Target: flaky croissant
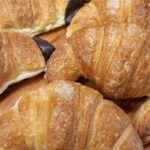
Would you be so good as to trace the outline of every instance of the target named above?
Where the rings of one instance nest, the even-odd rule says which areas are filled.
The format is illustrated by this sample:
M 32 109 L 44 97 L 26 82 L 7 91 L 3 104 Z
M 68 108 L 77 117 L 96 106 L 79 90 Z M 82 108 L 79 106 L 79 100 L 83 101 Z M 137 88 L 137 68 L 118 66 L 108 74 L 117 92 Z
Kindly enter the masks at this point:
M 0 3 L 0 30 L 4 29 L 8 29 L 27 33 L 32 36 L 44 32 L 48 31 L 57 27 L 59 27 L 65 24 L 65 11 L 69 0 L 1 0 Z
M 29 93 L 21 97 L 16 104 L 11 110 L 4 114 L 0 118 L 0 149 L 3 150 L 9 149 L 10 150 L 34 150 L 32 149 L 41 150 L 93 150 L 143 150 L 143 146 L 139 137 L 132 126 L 129 119 L 125 113 L 116 105 L 112 101 L 104 100 L 101 94 L 94 90 L 76 83 L 63 81 L 56 81 L 35 91 Z
M 72 21 L 70 25 L 67 30 L 67 37 L 70 37 L 72 34 L 73 33 L 78 30 L 85 27 L 89 27 L 97 25 L 104 25 L 110 23 L 108 22 L 121 23 L 135 23 L 145 27 L 148 28 L 150 27 L 150 1 L 148 0 L 91 0 L 89 3 L 84 5 L 75 16 Z
M 129 116 L 132 122 L 132 123 L 139 135 L 142 140 L 142 141 L 145 146 L 149 144 L 150 144 L 150 99 L 146 97 L 142 97 L 144 98 L 129 99 L 124 101 L 125 100 L 120 101 L 116 101 L 116 102 Z M 96 85 L 92 82 L 88 80 L 81 78 L 78 82 L 82 83 L 82 84 L 93 88 L 97 90 L 98 90 Z
M 146 145 L 150 144 L 150 98 L 144 97 L 142 98 L 130 99 L 123 101 L 125 100 L 116 101 L 117 105 L 119 105 L 129 116 L 132 122 L 132 123 L 139 135 L 142 140 L 143 144 Z M 86 79 L 82 78 L 81 78 L 77 81 L 85 85 L 91 87 L 97 90 L 99 90 L 96 85 L 92 82 Z M 146 148 L 149 150 L 148 147 Z
M 35 41 L 30 37 L 26 35 L 20 33 L 8 31 L 2 31 L 4 32 L 0 32 L 0 94 L 10 85 L 14 83 L 18 82 L 26 78 L 32 77 L 44 71 L 44 70 L 46 66 L 44 58 L 41 51 Z M 45 42 L 42 43 L 45 44 Z M 46 53 L 48 52 L 47 50 Z
M 119 104 L 123 110 L 125 110 L 130 117 L 134 126 L 141 138 L 144 144 L 150 144 L 150 99 L 148 98 L 140 98 L 142 99 L 137 99 L 133 100 L 133 99 L 125 101 L 123 101 Z
M 107 97 L 115 99 L 124 99 L 137 97 L 148 96 L 150 95 L 150 34 L 144 29 L 135 24 L 109 24 L 107 25 L 81 29 L 74 33 L 66 43 L 53 53 L 53 54 L 49 60 L 46 71 L 46 79 L 49 81 L 60 79 L 71 80 L 77 80 L 81 75 L 95 82 L 102 93 Z

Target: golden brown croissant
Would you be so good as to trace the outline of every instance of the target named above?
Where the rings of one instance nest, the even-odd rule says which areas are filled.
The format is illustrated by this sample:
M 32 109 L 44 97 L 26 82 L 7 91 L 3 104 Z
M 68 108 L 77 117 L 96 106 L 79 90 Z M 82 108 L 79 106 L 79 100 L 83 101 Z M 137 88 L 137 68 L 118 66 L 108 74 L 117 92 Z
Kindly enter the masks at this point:
M 129 119 L 125 113 L 116 105 L 112 101 L 104 100 L 101 94 L 94 90 L 76 83 L 63 81 L 56 81 L 35 91 L 29 93 L 25 95 L 20 98 L 15 106 L 11 110 L 4 114 L 0 118 L 0 150 L 34 150 L 32 149 L 41 150 L 108 150 L 143 150 L 143 146 L 139 137 L 132 126 Z
M 143 144 L 147 146 L 147 144 L 150 144 L 150 99 L 146 97 L 142 97 L 144 98 L 129 99 L 124 101 L 125 100 L 116 101 L 117 104 L 128 114 L 131 119 L 133 125 L 137 131 L 142 140 Z M 82 78 L 81 78 L 77 81 L 79 82 L 86 86 L 91 87 L 97 90 L 98 90 L 96 84 L 86 79 Z
M 67 30 L 67 35 L 69 38 L 72 34 L 73 33 L 78 30 L 85 27 L 89 27 L 97 25 L 104 25 L 110 23 L 108 22 L 121 23 L 135 23 L 148 28 L 150 27 L 150 1 L 148 0 L 91 0 L 91 2 L 87 4 L 79 10 L 80 11 L 76 14 Z
M 48 60 L 46 79 L 49 81 L 60 79 L 71 80 L 75 80 L 79 78 L 79 76 L 83 76 L 95 82 L 102 93 L 106 96 L 110 98 L 117 99 L 124 99 L 137 97 L 148 96 L 150 95 L 150 34 L 144 29 L 135 24 L 109 24 L 107 25 L 81 29 L 74 33 L 66 43 L 53 53 L 52 57 Z
M 0 29 L 8 29 L 27 33 L 32 36 L 40 33 L 48 31 L 57 27 L 59 27 L 65 24 L 65 11 L 69 0 L 1 0 L 0 3 Z
M 0 95 L 9 85 L 22 80 L 36 75 L 44 71 L 46 65 L 45 64 L 44 58 L 42 55 L 42 53 L 39 48 L 35 42 L 32 38 L 20 33 L 8 31 L 2 31 L 4 32 L 0 32 Z
M 142 98 L 140 99 L 133 99 L 125 101 L 122 101 L 120 105 L 123 110 L 125 110 L 128 114 L 130 117 L 135 128 L 139 134 L 144 144 L 150 144 L 150 99 L 148 98 Z
M 133 126 L 134 126 L 141 138 L 144 145 L 150 144 L 150 99 L 146 97 L 142 97 L 144 98 L 129 99 L 125 101 L 124 100 L 116 101 L 117 104 L 128 114 L 132 121 Z M 91 87 L 97 90 L 98 90 L 96 85 L 92 82 L 86 79 L 82 78 L 81 78 L 77 81 L 85 85 Z

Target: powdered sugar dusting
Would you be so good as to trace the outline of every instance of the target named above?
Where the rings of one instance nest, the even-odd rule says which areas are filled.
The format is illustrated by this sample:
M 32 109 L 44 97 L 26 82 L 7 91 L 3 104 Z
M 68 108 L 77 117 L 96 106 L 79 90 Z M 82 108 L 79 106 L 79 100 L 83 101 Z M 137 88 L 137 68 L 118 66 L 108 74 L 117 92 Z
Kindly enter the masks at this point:
M 44 88 L 40 88 L 39 91 L 41 98 L 45 99 L 43 98 L 47 97 L 47 93 Z
M 61 99 L 69 100 L 73 100 L 75 95 L 75 89 L 72 84 L 64 81 L 55 81 L 57 82 L 54 87 L 54 92 L 58 94 Z
M 120 1 L 118 0 L 108 0 L 106 5 L 107 9 L 112 13 L 110 14 L 115 14 L 118 10 L 120 7 Z

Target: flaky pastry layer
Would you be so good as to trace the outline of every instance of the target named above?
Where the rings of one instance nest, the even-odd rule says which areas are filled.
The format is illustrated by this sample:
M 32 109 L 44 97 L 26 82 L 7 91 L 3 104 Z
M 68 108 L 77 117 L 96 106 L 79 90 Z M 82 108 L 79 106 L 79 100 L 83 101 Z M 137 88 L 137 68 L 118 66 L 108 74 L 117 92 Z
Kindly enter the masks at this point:
M 40 88 L 36 90 L 30 92 L 19 98 L 19 99 L 15 106 L 6 113 L 0 116 L 0 149 L 27 150 L 37 149 L 42 150 L 54 150 L 59 149 L 70 150 L 74 149 L 75 150 L 111 150 L 130 150 L 128 149 L 137 150 L 144 150 L 140 139 L 138 135 L 135 131 L 127 115 L 116 105 L 112 101 L 104 100 L 101 94 L 94 90 L 90 88 L 81 85 L 74 82 L 61 81 L 57 81 L 53 82 L 46 86 Z
M 65 24 L 65 13 L 69 0 L 37 0 L 20 0 L 18 1 L 6 0 L 0 2 L 0 30 L 8 29 L 9 30 L 26 33 L 31 36 L 33 36 L 56 28 L 61 26 Z
M 1 47 L 0 48 L 0 94 L 11 84 L 18 82 L 26 78 L 27 78 L 31 77 L 40 73 L 44 70 L 46 65 L 45 62 L 44 58 L 41 51 L 35 41 L 30 37 L 25 34 L 20 33 L 11 31 L 4 31 L 0 32 L 0 43 Z
M 16 78 L 9 80 L 5 81 L 5 83 L 1 86 L 0 87 L 0 94 L 4 92 L 8 87 L 8 86 L 21 81 L 25 79 L 30 78 L 39 74 L 44 71 L 45 67 L 42 68 L 36 71 L 23 72 L 19 74 Z
M 40 26 L 38 26 L 31 28 L 26 28 L 20 29 L 10 28 L 11 31 L 14 31 L 28 34 L 28 35 L 33 37 L 34 36 L 42 33 L 47 32 L 51 30 L 55 29 L 64 25 L 65 25 L 65 14 L 61 14 L 59 13 L 57 14 L 56 12 L 56 22 L 54 24 L 50 24 L 44 27 Z

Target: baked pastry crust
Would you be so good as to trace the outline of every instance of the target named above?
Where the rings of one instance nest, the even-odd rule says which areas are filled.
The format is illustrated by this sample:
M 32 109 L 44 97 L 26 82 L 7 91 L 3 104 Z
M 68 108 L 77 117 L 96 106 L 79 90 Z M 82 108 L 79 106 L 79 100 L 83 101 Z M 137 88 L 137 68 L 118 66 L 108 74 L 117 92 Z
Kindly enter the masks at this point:
M 150 27 L 150 1 L 148 0 L 91 0 L 91 1 L 83 6 L 78 12 L 73 19 L 71 23 L 67 29 L 67 37 L 69 37 L 76 31 L 82 28 L 95 26 L 96 25 L 105 25 L 109 23 L 135 23 L 137 24 L 145 27 L 148 28 Z
M 134 127 L 138 133 L 144 145 L 147 146 L 147 150 L 149 150 L 148 145 L 149 143 L 150 145 L 150 98 L 144 97 L 140 98 L 132 99 L 125 100 L 115 101 L 119 107 L 120 107 L 127 113 L 131 120 Z M 82 78 L 78 81 L 84 85 L 91 87 L 97 90 L 99 90 L 96 84 L 90 81 L 83 78 Z
M 123 99 L 139 97 L 148 96 L 150 95 L 150 51 L 149 46 L 150 40 L 150 34 L 146 29 L 139 26 L 135 24 L 108 24 L 104 26 L 98 26 L 80 29 L 72 35 L 66 43 L 68 42 L 69 48 L 65 47 L 67 49 L 65 55 L 63 52 L 64 48 L 56 50 L 51 57 L 48 62 L 46 73 L 46 79 L 50 82 L 61 78 L 62 79 L 77 80 L 81 75 L 88 79 L 95 82 L 102 93 L 107 97 L 114 99 Z M 55 69 L 53 68 L 59 68 L 59 70 Z M 57 64 L 55 63 L 57 58 Z
M 125 101 L 120 102 L 120 104 L 119 104 L 122 109 L 129 115 L 132 121 L 132 123 L 136 130 L 140 136 L 140 138 L 141 138 L 144 145 L 146 145 L 150 143 L 150 118 L 149 120 L 150 112 L 150 98 L 148 98 L 144 97 L 146 98 L 137 99 L 133 99 Z
M 3 1 L 0 1 L 0 30 L 7 29 L 19 32 L 27 33 L 31 36 L 38 35 L 36 34 L 42 33 L 61 26 L 65 24 L 65 11 L 69 0 L 7 0 Z
M 39 48 L 35 42 L 32 38 L 26 35 L 20 33 L 9 31 L 2 31 L 4 32 L 0 32 L 0 94 L 10 85 L 14 83 L 18 82 L 26 78 L 32 77 L 44 71 L 46 64 L 45 66 L 45 62 L 41 52 Z
M 13 108 L 2 116 L 0 118 L 0 148 L 3 149 L 24 150 L 39 149 L 52 150 L 59 149 L 72 150 L 70 149 L 84 150 L 82 149 L 89 150 L 111 150 L 143 150 L 143 146 L 139 137 L 132 126 L 128 117 L 119 107 L 112 102 L 107 100 L 104 100 L 101 94 L 94 90 L 76 83 L 63 81 L 55 81 L 46 86 L 31 92 L 21 97 Z

